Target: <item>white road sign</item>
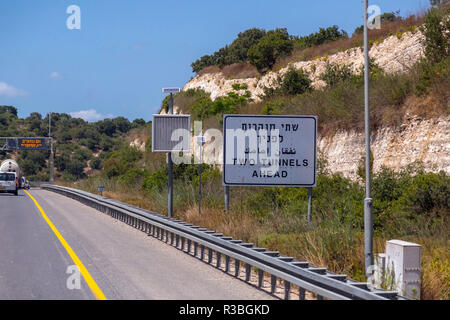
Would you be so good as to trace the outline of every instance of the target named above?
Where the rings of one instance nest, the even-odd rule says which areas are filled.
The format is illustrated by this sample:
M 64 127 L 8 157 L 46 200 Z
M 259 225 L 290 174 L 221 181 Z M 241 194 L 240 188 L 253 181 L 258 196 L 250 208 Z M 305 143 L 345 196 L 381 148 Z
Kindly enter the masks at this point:
M 223 184 L 230 186 L 283 186 L 316 187 L 316 180 L 317 116 L 272 116 L 250 115 L 224 115 L 223 122 L 224 135 L 223 154 L 224 158 L 223 173 Z

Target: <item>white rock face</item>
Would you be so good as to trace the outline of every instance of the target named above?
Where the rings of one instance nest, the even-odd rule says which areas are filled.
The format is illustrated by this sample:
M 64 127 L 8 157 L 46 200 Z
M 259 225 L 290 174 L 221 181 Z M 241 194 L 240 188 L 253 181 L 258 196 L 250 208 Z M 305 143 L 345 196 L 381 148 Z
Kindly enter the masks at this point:
M 374 158 L 374 171 L 378 172 L 382 166 L 399 171 L 415 161 L 421 161 L 426 171 L 436 172 L 443 170 L 450 174 L 450 116 L 432 120 L 426 120 L 416 117 L 410 119 L 397 129 L 386 127 L 380 129 L 373 134 L 371 140 L 371 147 Z M 318 147 L 328 161 L 328 169 L 334 173 L 341 173 L 345 176 L 354 179 L 358 178 L 357 171 L 361 159 L 365 151 L 365 136 L 363 132 L 347 131 L 342 131 L 329 136 L 319 137 Z
M 397 36 L 390 36 L 380 43 L 372 46 L 370 51 L 370 55 L 380 67 L 388 73 L 405 72 L 417 62 L 424 54 L 424 48 L 422 44 L 424 37 L 420 31 L 404 33 L 399 39 Z M 227 93 L 233 90 L 232 85 L 238 83 L 246 83 L 254 101 L 260 101 L 259 95 L 264 95 L 264 87 L 275 87 L 278 77 L 282 77 L 290 67 L 285 67 L 276 72 L 270 72 L 259 78 L 235 79 L 227 79 L 221 72 L 198 75 L 186 84 L 183 90 L 194 89 L 202 89 L 211 94 L 211 98 L 214 100 L 218 97 L 227 95 Z M 299 69 L 301 68 L 309 72 L 313 87 L 318 88 L 322 87 L 326 84 L 319 79 L 321 75 L 325 70 L 327 62 L 340 65 L 348 65 L 354 73 L 359 72 L 363 68 L 364 60 L 363 49 L 359 47 L 340 52 L 328 57 L 310 61 L 302 61 L 290 64 L 295 68 Z
M 145 152 L 146 147 L 146 143 L 145 141 L 141 141 L 139 138 L 135 138 L 130 144 L 130 146 L 135 148 L 142 152 Z

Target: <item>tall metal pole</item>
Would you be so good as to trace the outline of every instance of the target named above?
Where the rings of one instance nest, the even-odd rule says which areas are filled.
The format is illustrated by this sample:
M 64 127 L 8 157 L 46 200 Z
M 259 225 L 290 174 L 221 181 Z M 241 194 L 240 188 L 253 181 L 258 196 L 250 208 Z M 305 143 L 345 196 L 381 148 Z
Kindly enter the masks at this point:
M 49 180 L 51 184 L 52 183 L 54 182 L 54 159 L 53 144 L 53 140 L 51 136 L 51 111 L 49 114 L 49 131 L 48 135 L 50 140 L 50 158 L 49 162 L 50 178 Z
M 370 116 L 369 93 L 369 54 L 368 19 L 368 0 L 364 0 L 364 45 L 365 67 L 364 73 L 365 83 L 365 138 L 366 142 L 365 177 L 365 188 L 366 194 L 364 202 L 364 243 L 365 265 L 366 275 L 369 276 L 369 267 L 373 265 L 373 219 L 372 215 L 373 201 L 371 197 L 371 181 L 370 158 Z
M 173 215 L 173 164 L 171 154 L 169 151 L 168 156 L 168 207 L 168 216 L 170 219 Z M 170 93 L 169 106 L 168 114 L 173 114 L 173 95 L 174 94 Z
M 200 159 L 199 176 L 199 215 L 201 214 L 201 210 L 202 192 L 202 180 L 201 182 L 202 174 L 202 145 L 200 145 Z

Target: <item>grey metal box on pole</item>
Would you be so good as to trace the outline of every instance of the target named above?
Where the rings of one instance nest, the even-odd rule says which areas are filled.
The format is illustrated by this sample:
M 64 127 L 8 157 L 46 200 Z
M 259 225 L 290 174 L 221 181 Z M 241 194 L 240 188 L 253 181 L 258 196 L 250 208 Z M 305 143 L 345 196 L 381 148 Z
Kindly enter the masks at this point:
M 152 152 L 190 152 L 190 115 L 172 115 L 153 115 L 152 132 Z

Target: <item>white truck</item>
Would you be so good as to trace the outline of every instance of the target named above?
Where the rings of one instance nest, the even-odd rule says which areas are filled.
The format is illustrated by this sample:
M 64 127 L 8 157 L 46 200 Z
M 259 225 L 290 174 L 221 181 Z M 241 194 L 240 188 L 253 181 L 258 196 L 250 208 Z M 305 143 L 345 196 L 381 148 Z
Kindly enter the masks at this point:
M 0 172 L 0 193 L 6 192 L 7 193 L 12 193 L 16 196 L 18 196 L 19 183 L 18 182 L 17 176 L 15 172 Z
M 9 159 L 2 161 L 1 165 L 0 166 L 0 173 L 15 173 L 16 175 L 17 180 L 18 188 L 22 188 L 22 172 L 18 164 L 15 160 Z

